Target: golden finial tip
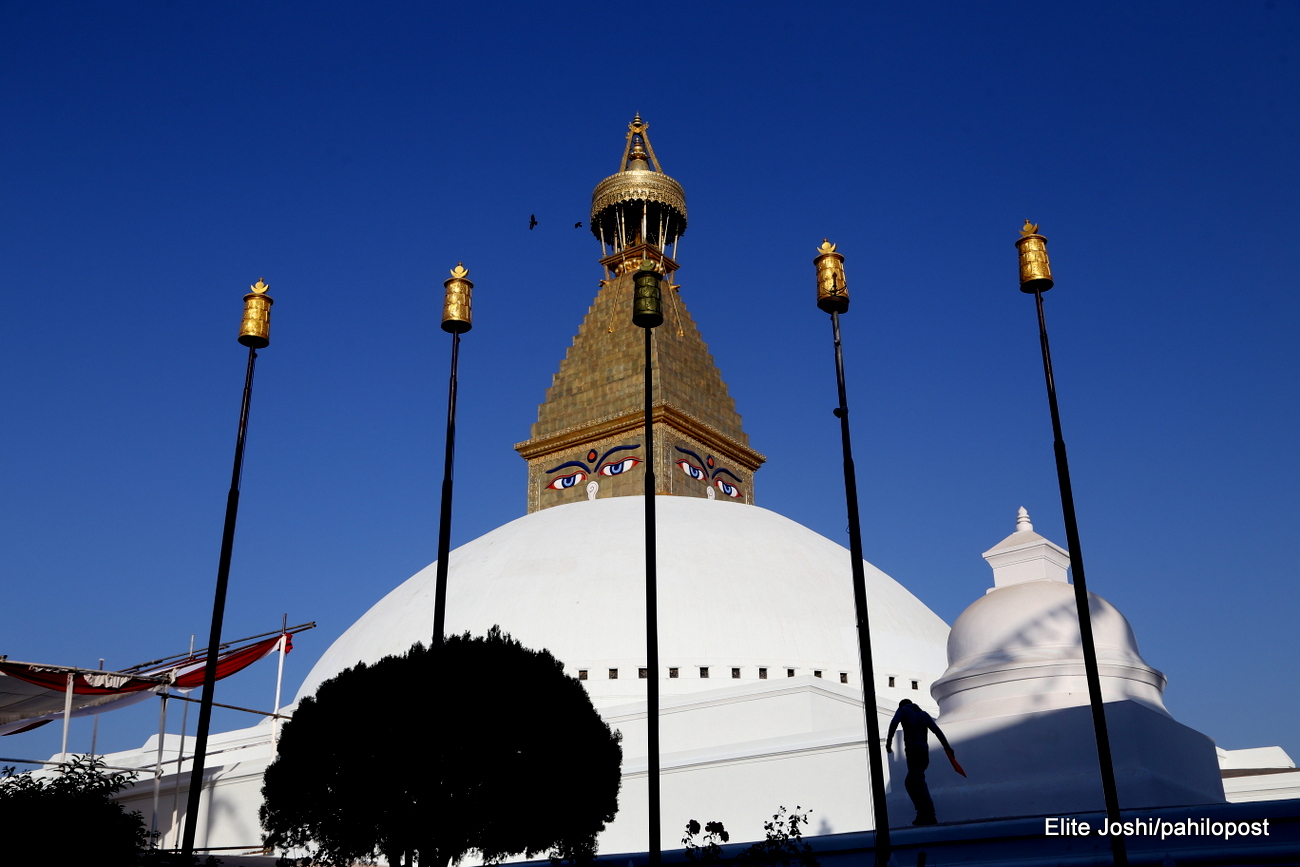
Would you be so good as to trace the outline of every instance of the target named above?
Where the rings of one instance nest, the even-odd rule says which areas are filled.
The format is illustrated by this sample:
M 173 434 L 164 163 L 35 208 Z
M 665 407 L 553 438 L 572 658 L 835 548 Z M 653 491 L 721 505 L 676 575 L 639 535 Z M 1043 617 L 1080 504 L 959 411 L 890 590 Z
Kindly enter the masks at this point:
M 1021 237 L 1027 237 L 1038 233 L 1039 225 L 1032 223 L 1029 219 L 1025 219 L 1024 227 L 1020 230 Z
M 463 278 L 467 276 L 469 272 L 468 269 L 464 268 L 463 263 L 458 263 L 457 266 L 450 271 L 451 276 L 457 278 Z
M 835 252 L 837 245 L 830 242 L 824 238 L 823 243 L 818 249 L 818 252 L 822 254 Z
M 269 290 L 269 284 L 265 283 L 263 278 L 259 278 L 256 284 L 250 286 L 251 291 L 256 294 L 263 294 Z

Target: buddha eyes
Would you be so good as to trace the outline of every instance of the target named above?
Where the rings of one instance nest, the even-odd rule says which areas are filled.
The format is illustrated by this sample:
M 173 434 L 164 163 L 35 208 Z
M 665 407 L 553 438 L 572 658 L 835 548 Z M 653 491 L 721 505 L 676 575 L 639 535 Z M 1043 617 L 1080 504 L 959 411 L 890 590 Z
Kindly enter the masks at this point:
M 643 461 L 636 458 L 630 457 L 619 461 L 606 464 L 599 468 L 598 473 L 607 476 L 612 476 L 622 474 Z
M 587 478 L 587 474 L 582 471 L 575 471 L 573 473 L 553 479 L 546 487 L 550 489 L 563 490 L 571 488 L 582 482 Z
M 695 480 L 709 484 L 710 471 L 690 460 L 683 458 L 675 462 L 685 474 Z M 741 498 L 741 493 L 739 487 L 716 477 L 712 483 L 715 487 L 725 495 L 732 498 Z M 687 454 L 711 468 L 715 477 L 722 474 L 735 477 L 729 470 L 715 466 L 712 456 L 705 461 L 701 460 L 699 455 L 682 448 L 678 447 L 678 451 Z
M 677 461 L 677 465 L 682 469 L 684 473 L 697 480 L 705 480 L 706 476 L 705 472 L 700 468 L 695 466 L 685 459 Z
M 736 498 L 740 498 L 740 492 L 737 487 L 726 482 L 721 479 L 717 479 L 714 484 L 721 492 L 730 497 Z
M 616 476 L 624 474 L 645 461 L 641 458 L 633 457 L 627 457 L 601 464 L 593 472 L 580 461 L 568 462 L 567 467 L 581 467 L 565 475 L 554 478 L 546 485 L 547 489 L 562 491 L 572 489 L 588 479 L 591 475 Z M 675 462 L 682 471 L 692 479 L 710 484 L 709 471 L 692 461 L 684 458 Z M 742 498 L 740 487 L 716 477 L 712 482 L 713 486 L 724 495 L 736 499 Z M 729 470 L 717 468 L 713 471 L 715 476 L 721 474 L 732 475 Z M 605 458 L 609 456 L 610 452 L 621 451 L 623 446 L 606 452 Z M 563 464 L 552 471 L 557 471 L 567 466 Z M 712 465 L 712 457 L 708 462 Z M 693 457 L 699 458 L 692 452 Z

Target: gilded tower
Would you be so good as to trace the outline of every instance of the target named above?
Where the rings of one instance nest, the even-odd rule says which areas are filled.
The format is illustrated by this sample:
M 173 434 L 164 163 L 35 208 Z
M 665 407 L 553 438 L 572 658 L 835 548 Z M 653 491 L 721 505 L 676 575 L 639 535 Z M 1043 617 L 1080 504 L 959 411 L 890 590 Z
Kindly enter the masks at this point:
M 542 402 L 530 439 L 514 447 L 528 462 L 528 512 L 596 497 L 644 495 L 644 460 L 654 459 L 658 494 L 709 498 L 727 502 L 754 503 L 753 474 L 766 459 L 750 447 L 732 398 L 673 280 L 678 242 L 688 223 L 682 185 L 663 172 L 649 140 L 647 125 L 638 114 L 629 126 L 619 170 L 595 186 L 589 227 L 600 242 L 605 278 Z M 644 455 L 644 347 L 642 330 L 632 324 L 633 274 L 645 259 L 651 261 L 662 276 L 664 322 L 655 331 L 652 354 L 655 456 Z

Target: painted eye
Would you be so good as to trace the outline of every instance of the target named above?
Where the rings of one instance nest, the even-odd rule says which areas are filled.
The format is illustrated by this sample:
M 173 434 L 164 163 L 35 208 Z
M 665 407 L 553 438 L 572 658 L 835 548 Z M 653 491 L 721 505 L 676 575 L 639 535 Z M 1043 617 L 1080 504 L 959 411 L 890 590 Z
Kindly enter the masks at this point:
M 716 479 L 714 484 L 721 492 L 730 497 L 735 498 L 739 498 L 741 494 L 739 488 L 720 479 Z
M 563 490 L 571 488 L 583 481 L 587 478 L 587 473 L 580 471 L 575 471 L 573 473 L 553 479 L 546 487 L 550 489 Z
M 695 466 L 686 460 L 680 460 L 676 463 L 687 475 L 697 480 L 705 480 L 706 476 L 705 472 L 701 469 Z
M 616 462 L 608 463 L 600 467 L 598 471 L 601 475 L 612 476 L 622 474 L 642 462 L 640 459 L 630 457 Z

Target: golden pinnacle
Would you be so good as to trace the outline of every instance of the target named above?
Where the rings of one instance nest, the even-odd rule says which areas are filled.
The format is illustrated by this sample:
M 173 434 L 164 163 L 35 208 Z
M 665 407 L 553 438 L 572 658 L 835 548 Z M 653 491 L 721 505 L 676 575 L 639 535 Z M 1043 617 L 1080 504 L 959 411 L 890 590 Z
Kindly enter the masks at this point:
M 250 286 L 251 291 L 256 294 L 263 294 L 269 290 L 269 284 L 264 283 L 264 278 L 259 278 L 256 284 Z
M 1023 228 L 1019 231 L 1023 238 L 1028 236 L 1038 234 L 1039 225 L 1031 223 L 1030 219 L 1026 219 Z

